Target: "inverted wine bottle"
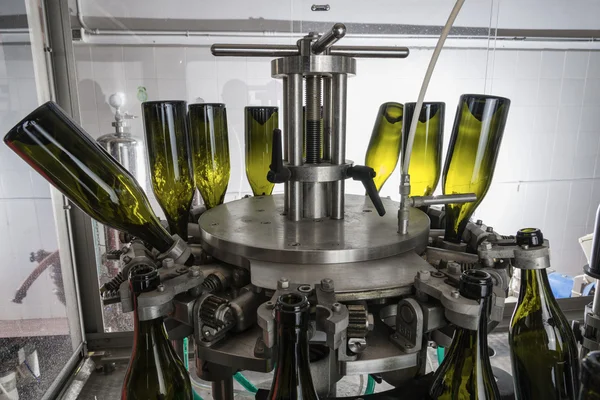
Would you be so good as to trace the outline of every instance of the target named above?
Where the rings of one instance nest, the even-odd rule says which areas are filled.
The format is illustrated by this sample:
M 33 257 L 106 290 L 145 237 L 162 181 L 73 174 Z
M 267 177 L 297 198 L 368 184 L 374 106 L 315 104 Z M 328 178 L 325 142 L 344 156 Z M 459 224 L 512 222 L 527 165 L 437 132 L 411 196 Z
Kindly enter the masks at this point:
M 592 351 L 583 358 L 581 365 L 581 388 L 578 400 L 600 400 L 600 351 Z
M 193 172 L 191 153 L 191 145 L 186 121 L 187 117 L 186 101 L 154 101 L 142 103 L 142 108 L 152 186 L 156 199 L 163 210 L 171 231 L 187 241 L 189 213 L 194 193 Z
M 515 267 L 522 269 L 518 302 L 509 325 L 509 343 L 516 400 L 564 400 L 577 398 L 579 391 L 579 366 L 578 351 L 574 335 L 551 290 L 546 270 L 549 265 L 549 249 L 543 245 L 543 235 L 538 229 L 528 228 L 519 231 L 516 236 L 517 244 L 523 248 L 515 253 Z
M 458 204 L 447 204 L 446 209 L 446 226 L 444 240 L 451 242 L 460 243 L 465 227 L 473 213 L 484 198 L 491 184 L 497 158 L 499 152 L 510 105 L 510 100 L 503 97 L 467 94 L 460 97 L 443 174 L 443 193 L 448 195 L 455 194 L 476 193 L 477 202 Z
M 430 400 L 500 400 L 500 394 L 491 367 L 488 351 L 487 334 L 488 318 L 490 310 L 493 284 L 491 275 L 485 271 L 475 270 L 468 270 L 461 275 L 459 289 L 461 296 L 479 302 L 479 318 L 478 329 L 474 330 L 458 327 L 446 356 L 434 375 L 434 382 L 430 391 Z
M 122 400 L 158 399 L 163 400 L 193 400 L 191 381 L 182 361 L 177 355 L 168 338 L 163 317 L 148 320 L 140 321 L 137 308 L 137 299 L 140 294 L 155 290 L 160 283 L 160 277 L 156 268 L 148 265 L 141 264 L 134 266 L 130 274 L 129 284 L 134 297 L 134 340 L 132 352 L 124 380 L 121 395 Z
M 443 139 L 443 133 L 445 117 L 445 103 L 439 102 L 430 102 L 428 103 L 423 103 L 421 112 L 419 116 L 412 150 L 409 170 L 411 189 L 411 195 L 416 196 L 427 196 L 432 195 L 436 188 L 441 174 L 441 162 Z M 416 103 L 406 103 L 404 106 L 404 132 L 407 132 L 412 121 Z M 404 135 L 403 138 L 404 146 L 409 135 Z
M 378 112 L 375 122 L 365 157 L 365 165 L 374 169 L 377 176 L 373 178 L 377 190 L 379 191 L 393 172 L 397 164 L 401 148 L 402 129 L 403 121 L 403 105 L 398 103 L 389 102 L 381 105 Z
M 277 359 L 271 389 L 268 396 L 268 400 L 283 400 L 298 399 L 311 400 L 318 399 L 312 380 L 309 361 L 309 342 L 308 335 L 309 327 L 310 305 L 306 297 L 294 293 L 290 293 L 279 296 L 275 309 L 275 318 L 277 326 Z
M 175 242 L 158 220 L 151 207 L 145 194 L 131 174 L 125 169 L 56 104 L 52 102 L 47 102 L 36 109 L 12 128 L 4 138 L 6 144 L 78 207 L 91 217 L 102 223 L 140 238 L 149 243 L 161 252 L 167 252 Z
M 224 104 L 191 104 L 189 108 L 189 119 L 193 148 L 193 156 L 195 183 L 208 210 L 223 203 L 227 189 L 230 176 L 230 162 L 226 108 Z
M 278 107 L 245 107 L 245 137 L 246 157 L 245 161 L 246 167 L 246 175 L 255 196 L 267 195 L 271 195 L 275 184 L 268 181 L 267 177 L 272 159 L 272 153 L 273 131 L 278 128 Z

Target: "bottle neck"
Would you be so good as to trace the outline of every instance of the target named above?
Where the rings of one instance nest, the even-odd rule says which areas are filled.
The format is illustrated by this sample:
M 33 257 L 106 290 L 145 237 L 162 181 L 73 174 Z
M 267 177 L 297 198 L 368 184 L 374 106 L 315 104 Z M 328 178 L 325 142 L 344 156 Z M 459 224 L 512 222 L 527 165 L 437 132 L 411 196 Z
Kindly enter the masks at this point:
M 466 352 L 473 357 L 489 363 L 487 340 L 488 322 L 488 316 L 491 303 L 490 296 L 481 300 L 480 305 L 480 314 L 478 327 L 477 331 L 459 327 L 456 331 L 455 336 L 451 346 L 451 352 Z
M 160 317 L 155 319 L 140 321 L 138 313 L 137 298 L 138 294 L 134 294 L 134 316 L 133 320 L 134 326 L 134 342 L 133 349 L 135 355 L 138 349 L 145 351 L 152 347 L 157 345 L 162 342 L 168 345 L 168 338 L 164 324 L 164 318 Z
M 555 299 L 550 286 L 546 269 L 540 269 L 538 270 L 521 270 L 521 279 L 519 297 L 518 303 L 525 301 L 537 299 L 542 302 L 549 302 L 554 303 Z

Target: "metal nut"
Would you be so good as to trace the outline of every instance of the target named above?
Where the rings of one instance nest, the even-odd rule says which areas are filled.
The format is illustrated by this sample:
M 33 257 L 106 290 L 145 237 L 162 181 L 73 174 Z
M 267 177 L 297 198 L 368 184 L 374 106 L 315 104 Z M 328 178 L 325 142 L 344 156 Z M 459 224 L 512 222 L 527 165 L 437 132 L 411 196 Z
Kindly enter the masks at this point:
M 424 270 L 420 270 L 422 271 L 418 271 L 417 276 L 418 279 L 422 281 L 428 281 L 431 276 L 430 271 Z
M 452 298 L 458 299 L 460 296 L 460 295 L 459 291 L 452 291 L 451 294 Z
M 455 262 L 448 262 L 447 265 L 447 272 L 450 274 L 457 275 L 461 273 L 461 265 Z
M 491 250 L 493 246 L 492 245 L 490 242 L 486 241 L 485 241 L 481 244 L 485 250 Z
M 279 279 L 278 284 L 278 288 L 281 289 L 288 289 L 289 287 L 289 280 L 286 278 L 283 277 Z
M 334 289 L 334 283 L 332 279 L 326 278 L 321 280 L 321 287 L 323 291 L 327 291 L 327 292 L 335 290 Z
M 166 268 L 172 268 L 174 265 L 175 264 L 173 259 L 171 258 L 164 258 L 162 262 L 162 266 Z
M 201 276 L 201 272 L 199 268 L 200 267 L 194 266 L 190 268 L 188 273 L 190 277 L 197 277 Z
M 334 303 L 332 306 L 332 310 L 335 312 L 340 312 L 342 308 L 341 304 L 339 303 Z
M 132 258 L 129 256 L 124 256 L 123 258 L 123 262 L 126 264 L 130 262 L 131 262 Z
M 483 225 L 483 221 L 480 219 L 479 218 L 476 222 L 476 225 L 480 226 Z
M 159 284 L 157 287 L 157 291 L 160 292 L 164 292 L 165 290 L 165 286 L 163 284 Z
M 486 228 L 486 232 L 491 233 L 495 232 L 494 231 L 493 227 L 489 226 Z

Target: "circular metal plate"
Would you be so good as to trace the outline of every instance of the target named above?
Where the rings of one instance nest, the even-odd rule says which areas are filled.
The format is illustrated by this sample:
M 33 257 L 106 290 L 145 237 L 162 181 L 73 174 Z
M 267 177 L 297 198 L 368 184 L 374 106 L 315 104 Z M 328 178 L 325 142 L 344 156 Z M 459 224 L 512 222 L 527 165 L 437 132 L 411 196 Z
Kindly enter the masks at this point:
M 282 78 L 289 74 L 298 74 L 309 75 L 316 74 L 320 75 L 339 74 L 344 74 L 355 75 L 356 71 L 356 60 L 350 57 L 341 56 L 319 55 L 313 55 L 311 56 L 296 56 L 280 58 L 272 60 L 271 65 L 271 73 L 273 78 Z
M 320 220 L 304 220 L 297 222 L 288 221 L 283 213 L 283 195 L 250 197 L 221 205 L 204 213 L 199 220 L 202 242 L 206 251 L 217 258 L 238 265 L 243 265 L 245 259 L 291 264 L 333 264 L 375 260 L 393 256 L 412 250 L 418 253 L 424 251 L 427 245 L 429 229 L 429 220 L 425 213 L 417 209 L 411 209 L 408 235 L 398 235 L 397 230 L 397 217 L 398 203 L 388 199 L 382 199 L 387 212 L 383 217 L 378 216 L 369 198 L 365 196 L 353 195 L 345 195 L 345 218 L 341 220 L 324 219 Z

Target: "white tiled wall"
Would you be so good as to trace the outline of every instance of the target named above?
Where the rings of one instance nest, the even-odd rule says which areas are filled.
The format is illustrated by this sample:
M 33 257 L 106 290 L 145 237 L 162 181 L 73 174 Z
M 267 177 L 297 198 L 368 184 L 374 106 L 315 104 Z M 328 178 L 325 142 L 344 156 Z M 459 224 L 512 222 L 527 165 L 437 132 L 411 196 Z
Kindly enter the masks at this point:
M 592 231 L 593 216 L 600 201 L 600 166 L 598 162 L 600 133 L 600 51 L 586 51 L 450 49 L 443 51 L 431 83 L 426 100 L 447 102 L 445 148 L 449 140 L 450 131 L 458 98 L 463 93 L 489 93 L 509 97 L 512 103 L 494 183 L 476 215 L 502 233 L 509 234 L 524 226 L 539 226 L 552 244 L 553 266 L 564 273 L 578 274 L 584 262 L 583 253 L 578 249 L 577 238 Z M 150 100 L 169 99 L 226 103 L 228 110 L 232 170 L 229 190 L 231 197 L 250 192 L 244 170 L 244 140 L 243 107 L 249 105 L 282 105 L 281 81 L 270 78 L 270 61 L 266 59 L 214 58 L 207 47 L 97 46 L 77 45 L 76 52 L 80 97 L 84 127 L 94 136 L 109 132 L 112 116 L 107 101 L 110 94 L 119 91 L 126 93 L 128 111 L 140 115 L 140 103 L 136 98 L 138 86 L 145 86 Z M 385 101 L 409 102 L 416 99 L 431 51 L 415 49 L 406 60 L 357 60 L 357 77 L 350 78 L 348 92 L 347 157 L 362 164 L 378 106 Z M 397 199 L 397 172 L 382 190 L 382 195 Z M 364 193 L 359 182 L 347 181 L 348 193 Z M 144 137 L 140 119 L 133 122 L 134 135 Z
M 32 286 L 22 304 L 16 304 L 11 301 L 18 287 L 38 264 L 29 261 L 30 252 L 37 252 L 40 248 L 52 253 L 58 249 L 49 185 L 45 180 L 10 150 L 4 143 L 0 143 L 0 277 L 0 320 L 31 319 L 65 317 L 67 312 L 52 291 L 54 285 L 47 272 L 41 275 Z M 12 126 L 38 105 L 31 50 L 29 45 L 0 44 L 0 135 L 4 135 Z

